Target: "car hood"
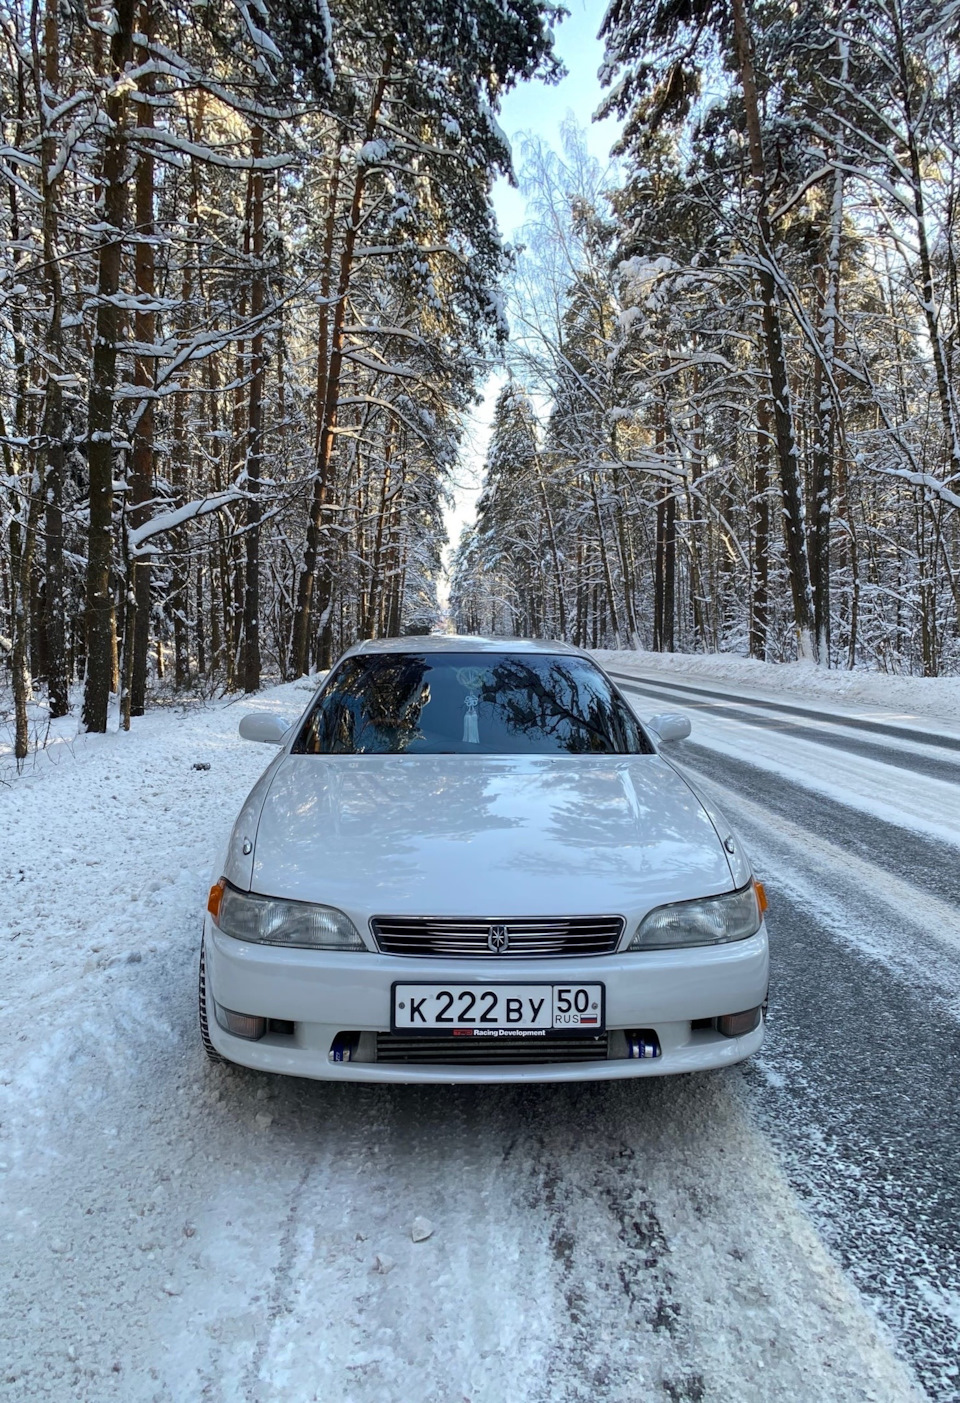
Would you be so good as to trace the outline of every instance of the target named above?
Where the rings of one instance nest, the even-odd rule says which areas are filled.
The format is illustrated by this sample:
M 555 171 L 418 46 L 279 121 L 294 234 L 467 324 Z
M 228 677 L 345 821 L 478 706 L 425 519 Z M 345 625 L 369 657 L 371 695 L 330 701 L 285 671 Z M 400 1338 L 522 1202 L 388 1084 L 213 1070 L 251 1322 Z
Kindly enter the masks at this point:
M 630 920 L 659 904 L 731 890 L 731 870 L 711 819 L 677 771 L 657 755 L 622 757 L 352 756 L 287 756 L 278 764 L 264 801 L 256 834 L 251 888 L 260 893 L 327 904 L 346 910 L 362 930 L 371 915 L 502 916 L 577 914 L 622 914 Z

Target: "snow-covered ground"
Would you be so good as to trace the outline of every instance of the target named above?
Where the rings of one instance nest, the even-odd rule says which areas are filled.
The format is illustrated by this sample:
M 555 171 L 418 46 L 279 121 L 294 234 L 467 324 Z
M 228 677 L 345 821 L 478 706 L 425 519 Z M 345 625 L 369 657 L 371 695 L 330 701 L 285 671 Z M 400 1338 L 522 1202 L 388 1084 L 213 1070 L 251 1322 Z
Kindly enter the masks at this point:
M 853 1183 L 856 1170 L 823 1132 L 812 1150 L 807 1127 L 791 1128 L 816 1097 L 806 1073 L 790 1073 L 801 1050 L 776 1043 L 754 1071 L 630 1084 L 489 1088 L 328 1086 L 206 1065 L 195 1034 L 196 938 L 209 875 L 233 815 L 270 754 L 235 733 L 247 700 L 151 712 L 130 733 L 59 740 L 0 787 L 0 931 L 6 1016 L 0 1028 L 0 1241 L 3 1247 L 0 1398 L 35 1400 L 402 1403 L 622 1400 L 903 1400 L 920 1397 L 898 1317 L 885 1311 L 871 1283 L 873 1239 L 853 1258 L 809 1165 Z M 910 875 L 886 863 L 887 884 L 847 916 L 837 831 L 823 831 L 773 893 L 803 915 L 796 946 L 814 918 L 839 926 L 839 943 L 900 984 L 915 977 L 917 963 L 897 954 L 884 912 L 909 917 Z M 763 794 L 748 795 L 722 764 L 778 765 L 796 742 L 750 726 L 750 744 L 698 713 L 694 738 L 718 760 L 712 777 L 767 868 L 801 852 L 811 828 L 804 813 L 773 812 Z M 929 1293 L 937 1322 L 957 1307 L 944 1276 L 914 1265 L 909 1291 Z M 303 682 L 263 693 L 254 704 L 291 717 L 308 701 Z M 960 931 L 951 891 L 937 891 L 934 911 L 941 951 Z M 810 742 L 786 789 L 842 757 Z M 925 1370 L 928 1397 L 952 1398 L 949 1363 Z M 911 799 L 908 842 L 934 843 Z M 931 805 L 947 784 L 927 774 L 910 775 Z M 881 824 L 876 792 L 864 795 L 859 822 Z M 854 888 L 874 870 L 869 852 L 851 877 Z M 431 1220 L 430 1238 L 412 1241 L 415 1217 Z

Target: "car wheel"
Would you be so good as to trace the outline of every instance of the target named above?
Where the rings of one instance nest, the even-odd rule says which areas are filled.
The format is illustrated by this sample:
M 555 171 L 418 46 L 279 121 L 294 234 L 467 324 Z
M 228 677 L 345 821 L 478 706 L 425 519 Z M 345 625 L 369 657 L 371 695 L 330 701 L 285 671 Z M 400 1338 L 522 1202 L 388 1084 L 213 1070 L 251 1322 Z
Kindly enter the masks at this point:
M 206 993 L 205 964 L 205 948 L 202 940 L 201 945 L 199 964 L 198 995 L 198 1007 L 200 1038 L 207 1057 L 211 1062 L 220 1064 L 226 1061 L 213 1045 L 209 1035 Z

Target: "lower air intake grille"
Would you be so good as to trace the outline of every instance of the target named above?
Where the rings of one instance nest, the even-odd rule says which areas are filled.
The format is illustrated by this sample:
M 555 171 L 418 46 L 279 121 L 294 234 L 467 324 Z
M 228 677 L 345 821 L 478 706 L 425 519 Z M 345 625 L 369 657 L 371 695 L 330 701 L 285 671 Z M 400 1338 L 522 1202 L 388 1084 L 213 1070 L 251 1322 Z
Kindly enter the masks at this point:
M 492 1038 L 444 1037 L 409 1037 L 380 1032 L 377 1036 L 377 1062 L 429 1065 L 474 1065 L 478 1066 L 525 1065 L 552 1063 L 576 1063 L 608 1060 L 608 1035 L 588 1038 L 574 1037 L 557 1039 L 510 1037 Z
M 372 927 L 379 951 L 393 955 L 466 957 L 479 956 L 520 957 L 585 956 L 611 953 L 617 949 L 623 930 L 623 920 L 619 916 L 527 918 L 443 918 L 382 916 L 373 918 Z

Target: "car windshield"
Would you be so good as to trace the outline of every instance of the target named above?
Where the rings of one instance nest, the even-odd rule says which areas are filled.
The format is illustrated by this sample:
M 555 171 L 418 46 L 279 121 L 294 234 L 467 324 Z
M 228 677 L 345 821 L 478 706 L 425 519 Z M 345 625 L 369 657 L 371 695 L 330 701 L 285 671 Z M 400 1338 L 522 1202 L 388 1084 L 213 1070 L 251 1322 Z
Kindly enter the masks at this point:
M 588 659 L 563 654 L 411 653 L 350 656 L 337 666 L 310 711 L 292 750 L 301 754 L 648 754 L 653 750 L 633 714 L 602 673 Z

